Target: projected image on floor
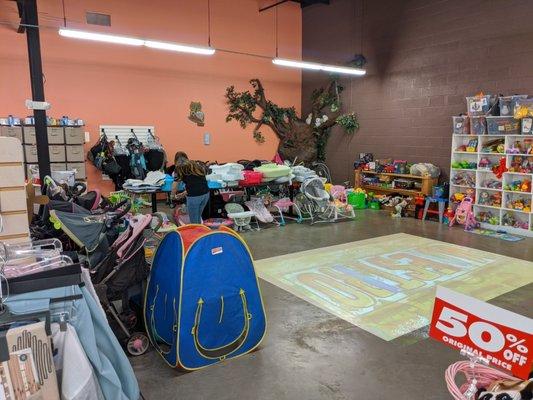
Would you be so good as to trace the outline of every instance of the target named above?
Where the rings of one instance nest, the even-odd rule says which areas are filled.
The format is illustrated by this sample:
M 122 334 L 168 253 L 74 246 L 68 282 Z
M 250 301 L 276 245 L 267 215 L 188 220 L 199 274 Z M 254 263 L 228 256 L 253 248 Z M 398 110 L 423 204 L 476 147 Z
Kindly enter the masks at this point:
M 488 300 L 522 286 L 533 282 L 533 263 L 473 249 L 406 234 L 397 234 L 261 260 L 255 263 L 260 277 L 325 310 L 385 340 L 391 340 L 427 325 L 430 320 L 436 285 L 443 285 L 482 300 Z

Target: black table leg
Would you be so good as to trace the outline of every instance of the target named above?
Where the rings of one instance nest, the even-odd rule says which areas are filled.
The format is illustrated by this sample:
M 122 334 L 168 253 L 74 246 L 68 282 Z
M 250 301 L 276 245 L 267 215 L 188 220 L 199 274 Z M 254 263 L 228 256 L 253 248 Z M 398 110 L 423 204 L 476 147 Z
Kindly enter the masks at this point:
M 156 192 L 154 192 L 151 194 L 152 212 L 152 213 L 156 213 L 157 211 L 157 201 Z

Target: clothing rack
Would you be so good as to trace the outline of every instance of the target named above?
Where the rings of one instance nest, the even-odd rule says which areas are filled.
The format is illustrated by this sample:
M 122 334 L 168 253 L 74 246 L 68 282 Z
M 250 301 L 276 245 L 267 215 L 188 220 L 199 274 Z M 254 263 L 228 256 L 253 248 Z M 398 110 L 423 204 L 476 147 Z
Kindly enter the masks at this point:
M 118 139 L 121 144 L 125 146 L 130 138 L 136 138 L 144 144 L 150 141 L 150 136 L 155 137 L 155 126 L 144 126 L 122 125 L 100 125 L 99 128 L 100 136 L 106 135 L 109 140 L 114 140 Z
M 2 293 L 18 294 L 75 285 L 82 285 L 81 270 L 81 266 L 78 262 L 74 264 L 68 265 L 62 267 L 11 278 L 2 281 Z

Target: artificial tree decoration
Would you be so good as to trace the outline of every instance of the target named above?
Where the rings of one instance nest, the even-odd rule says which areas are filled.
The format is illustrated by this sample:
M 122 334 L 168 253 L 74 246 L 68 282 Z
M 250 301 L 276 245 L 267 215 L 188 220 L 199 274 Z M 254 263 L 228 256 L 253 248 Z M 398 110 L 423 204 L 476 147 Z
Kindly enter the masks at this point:
M 256 124 L 253 133 L 254 139 L 258 142 L 263 143 L 265 139 L 260 130 L 263 125 L 270 127 L 279 139 L 278 152 L 283 159 L 307 163 L 315 161 L 323 161 L 325 157 L 325 151 L 331 128 L 335 125 L 341 125 L 348 133 L 353 134 L 360 126 L 354 113 L 341 115 L 340 93 L 343 89 L 336 80 L 332 80 L 326 88 L 321 88 L 313 91 L 311 112 L 305 119 L 298 117 L 294 107 L 281 107 L 266 98 L 264 89 L 259 79 L 252 79 L 250 83 L 254 90 L 253 94 L 249 91 L 237 92 L 233 86 L 226 88 L 226 99 L 229 109 L 226 121 L 236 120 L 244 129 L 250 124 Z

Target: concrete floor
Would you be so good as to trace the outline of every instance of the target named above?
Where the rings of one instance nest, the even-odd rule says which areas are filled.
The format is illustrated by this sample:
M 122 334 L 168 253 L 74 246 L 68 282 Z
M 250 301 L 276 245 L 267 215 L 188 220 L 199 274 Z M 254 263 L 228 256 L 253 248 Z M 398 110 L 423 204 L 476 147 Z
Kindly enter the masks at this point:
M 443 376 L 444 371 L 449 364 L 460 359 L 459 353 L 427 337 L 427 328 L 416 331 L 395 340 L 387 342 L 304 301 L 279 288 L 260 280 L 268 318 L 268 334 L 259 351 L 228 362 L 191 373 L 183 373 L 169 368 L 155 351 L 131 360 L 145 399 L 232 399 L 289 400 L 356 399 L 449 399 Z M 533 260 L 533 238 L 514 243 L 463 232 L 459 227 L 452 229 L 434 222 L 411 219 L 392 219 L 385 212 L 360 211 L 355 221 L 310 226 L 306 224 L 291 224 L 281 228 L 271 228 L 243 234 L 256 259 L 258 259 L 402 232 L 466 246 L 526 260 Z M 495 299 L 491 303 L 530 317 L 533 316 L 533 283 Z

